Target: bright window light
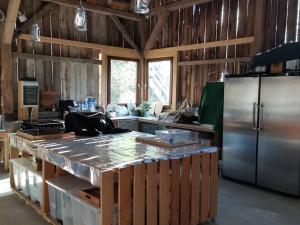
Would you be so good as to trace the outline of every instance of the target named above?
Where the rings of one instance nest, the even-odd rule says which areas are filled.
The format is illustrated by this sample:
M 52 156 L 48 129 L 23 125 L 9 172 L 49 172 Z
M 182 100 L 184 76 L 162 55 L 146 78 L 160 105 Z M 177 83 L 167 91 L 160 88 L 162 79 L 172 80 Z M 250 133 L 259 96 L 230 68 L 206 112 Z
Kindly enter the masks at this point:
M 170 103 L 170 96 L 171 76 L 172 60 L 168 59 L 169 60 L 149 61 L 148 64 L 148 101 L 151 102 L 156 102 L 160 101 L 161 102 L 165 105 L 169 105 Z
M 121 103 L 136 103 L 136 96 L 137 76 L 138 65 L 137 61 L 133 61 L 116 59 L 111 59 L 110 64 L 110 103 L 116 104 Z

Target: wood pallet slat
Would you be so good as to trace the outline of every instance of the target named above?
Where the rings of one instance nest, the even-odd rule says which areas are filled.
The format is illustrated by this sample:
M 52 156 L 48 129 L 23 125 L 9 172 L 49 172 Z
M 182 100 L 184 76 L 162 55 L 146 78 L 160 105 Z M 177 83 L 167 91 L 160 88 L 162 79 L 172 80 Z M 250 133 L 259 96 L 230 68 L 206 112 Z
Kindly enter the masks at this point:
M 119 225 L 131 225 L 132 223 L 132 195 L 131 197 L 132 189 L 131 181 L 132 177 L 132 167 L 129 167 L 125 168 L 121 168 L 119 171 L 119 207 L 118 211 Z
M 133 195 L 133 224 L 136 225 L 144 225 L 145 223 L 145 174 L 145 164 L 139 164 L 141 165 L 134 166 L 134 176 Z
M 170 217 L 170 187 L 171 183 L 170 181 L 169 166 L 170 168 L 169 160 L 161 160 L 159 164 L 160 173 L 159 174 L 159 225 L 169 225 Z
M 158 197 L 158 191 L 157 172 L 157 162 L 153 162 L 148 164 L 147 165 L 147 180 L 146 203 L 146 215 L 147 213 L 146 220 L 146 224 L 149 225 L 157 225 L 158 223 L 158 219 L 157 221 L 158 215 L 157 205 Z

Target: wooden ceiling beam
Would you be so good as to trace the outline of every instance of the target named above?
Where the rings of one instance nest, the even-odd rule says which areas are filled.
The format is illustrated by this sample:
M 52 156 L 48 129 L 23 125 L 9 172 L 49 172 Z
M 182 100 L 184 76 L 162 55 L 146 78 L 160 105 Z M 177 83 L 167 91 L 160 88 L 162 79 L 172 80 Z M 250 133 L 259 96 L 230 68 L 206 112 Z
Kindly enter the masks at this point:
M 34 14 L 36 15 L 33 16 L 19 27 L 17 31 L 19 32 L 16 35 L 15 33 L 15 38 L 16 38 L 22 33 L 23 33 L 31 27 L 31 25 L 35 23 L 35 21 L 36 21 L 43 17 L 43 16 L 56 9 L 58 9 L 58 5 L 53 3 L 48 3 L 45 5 Z
M 139 47 L 135 44 L 134 40 L 131 38 L 129 34 L 125 28 L 122 24 L 118 17 L 114 16 L 110 16 L 112 20 L 118 29 L 124 37 L 132 47 L 136 50 L 139 55 L 141 55 L 141 51 Z
M 162 13 L 159 17 L 157 22 L 148 40 L 145 45 L 144 49 L 144 53 L 150 50 L 154 45 L 156 40 L 157 40 L 158 36 L 161 32 L 168 18 L 169 18 L 170 12 L 167 11 L 167 12 Z
M 144 16 L 138 15 L 133 13 L 127 12 L 122 11 L 106 7 L 95 4 L 82 2 L 83 7 L 88 11 L 105 15 L 111 16 L 115 16 L 126 19 L 136 21 L 141 21 L 146 19 L 146 17 Z M 80 3 L 78 0 L 41 0 L 44 1 L 49 2 L 61 5 L 68 7 L 77 8 L 79 7 Z
M 169 55 L 173 55 L 175 52 L 186 51 L 201 49 L 208 48 L 223 47 L 235 45 L 250 44 L 254 42 L 254 38 L 255 37 L 251 36 L 250 37 L 246 37 L 234 39 L 215 41 L 196 44 L 178 46 L 166 48 L 156 49 L 145 52 L 145 56 L 146 58 L 150 58 Z
M 3 42 L 6 44 L 11 44 L 12 42 L 12 41 L 14 30 L 15 25 L 18 13 L 21 0 L 10 0 L 8 6 L 7 12 L 7 16 L 5 21 L 3 37 Z
M 12 55 L 14 58 L 25 59 L 30 59 L 46 61 L 55 62 L 61 62 L 76 63 L 93 64 L 97 65 L 101 65 L 101 60 L 85 59 L 81 58 L 67 57 L 54 56 L 35 54 L 21 53 L 17 52 L 13 52 Z
M 252 57 L 241 57 L 237 58 L 232 58 L 218 59 L 200 60 L 196 60 L 182 61 L 178 62 L 178 66 L 185 66 L 202 65 L 208 65 L 217 64 L 232 63 L 247 62 L 251 61 Z
M 158 14 L 168 11 L 171 12 L 171 11 L 175 11 L 186 8 L 191 7 L 194 5 L 204 4 L 210 2 L 214 0 L 181 0 L 179 1 L 168 4 L 156 7 L 157 8 L 150 9 L 150 11 L 148 15 L 152 16 Z
M 103 45 L 92 43 L 77 41 L 58 38 L 53 38 L 44 36 L 40 36 L 42 44 L 43 43 L 47 43 L 61 45 L 71 46 L 83 48 L 96 49 L 101 51 L 105 51 L 108 55 L 123 57 L 138 59 L 141 57 L 138 54 L 135 49 L 124 48 L 118 47 L 113 46 Z M 29 41 L 31 41 L 31 35 L 29 34 L 21 34 L 18 39 Z

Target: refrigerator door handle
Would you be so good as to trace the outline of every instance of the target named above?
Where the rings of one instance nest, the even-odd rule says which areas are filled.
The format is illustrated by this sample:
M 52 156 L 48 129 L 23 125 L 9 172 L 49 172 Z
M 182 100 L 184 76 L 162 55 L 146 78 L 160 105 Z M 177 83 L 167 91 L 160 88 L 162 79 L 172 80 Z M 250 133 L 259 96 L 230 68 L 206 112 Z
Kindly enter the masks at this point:
M 253 130 L 257 130 L 257 125 L 256 127 L 257 121 L 256 116 L 257 118 L 256 113 L 257 115 L 256 111 L 257 113 L 257 103 L 255 102 L 253 103 L 253 107 L 252 122 L 252 128 Z
M 262 103 L 261 105 L 260 103 L 259 110 L 259 127 L 258 128 L 260 131 L 264 129 L 263 122 L 263 118 L 264 114 L 263 113 L 264 107 L 264 103 Z

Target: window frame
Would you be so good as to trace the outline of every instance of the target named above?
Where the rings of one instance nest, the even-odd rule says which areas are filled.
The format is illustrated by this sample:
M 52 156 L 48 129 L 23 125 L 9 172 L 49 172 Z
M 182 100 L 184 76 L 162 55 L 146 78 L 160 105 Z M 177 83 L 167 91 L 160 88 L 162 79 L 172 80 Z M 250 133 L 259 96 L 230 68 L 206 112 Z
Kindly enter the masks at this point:
M 172 104 L 173 90 L 172 91 L 173 83 L 173 72 L 174 74 L 173 68 L 174 58 L 172 57 L 162 57 L 160 58 L 147 59 L 146 62 L 146 83 L 147 87 L 146 88 L 145 98 L 148 102 L 149 98 L 149 62 L 156 62 L 165 61 L 167 60 L 171 62 L 170 65 L 170 78 L 169 95 L 169 101 L 167 105 L 164 105 L 164 108 L 171 108 Z
M 139 103 L 139 99 L 138 95 L 139 91 L 138 92 L 139 80 L 139 69 L 140 71 L 139 61 L 138 59 L 128 58 L 112 56 L 108 56 L 107 65 L 108 65 L 107 72 L 107 104 L 111 104 L 111 61 L 114 60 L 118 60 L 136 62 L 137 64 L 136 82 L 135 87 L 136 85 L 136 91 L 135 96 L 136 94 L 135 100 L 137 105 Z M 114 104 L 123 105 L 127 105 L 127 103 L 125 103 L 120 102 Z

